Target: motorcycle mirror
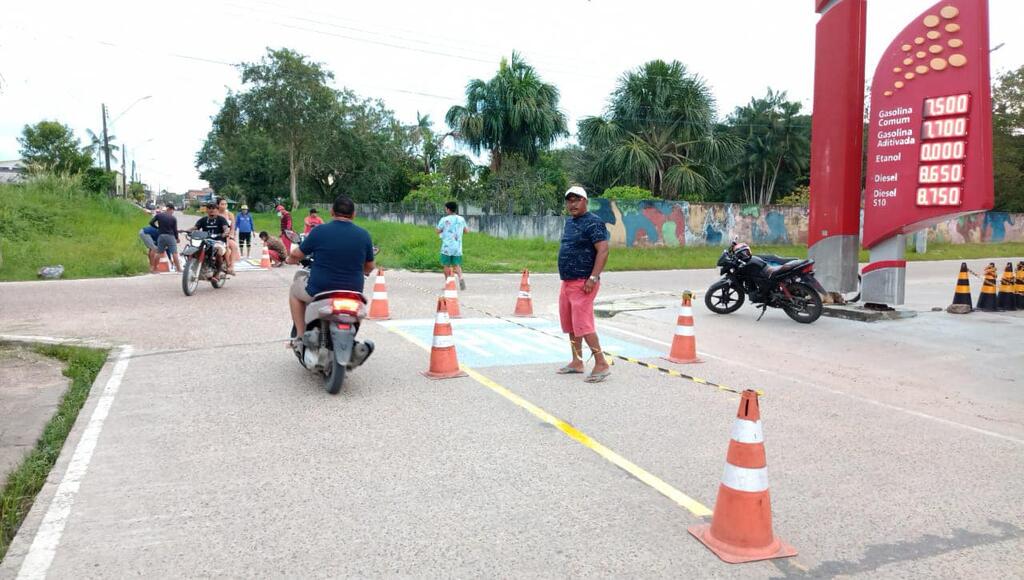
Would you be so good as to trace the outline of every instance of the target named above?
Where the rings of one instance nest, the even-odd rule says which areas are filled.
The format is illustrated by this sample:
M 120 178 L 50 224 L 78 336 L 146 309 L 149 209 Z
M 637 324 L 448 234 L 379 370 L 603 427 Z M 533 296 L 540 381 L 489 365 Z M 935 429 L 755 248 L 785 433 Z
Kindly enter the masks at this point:
M 291 242 L 295 243 L 299 243 L 300 239 L 298 235 L 293 231 L 285 231 L 285 235 Z
M 380 252 L 380 248 L 377 246 L 373 246 L 373 255 L 375 256 Z

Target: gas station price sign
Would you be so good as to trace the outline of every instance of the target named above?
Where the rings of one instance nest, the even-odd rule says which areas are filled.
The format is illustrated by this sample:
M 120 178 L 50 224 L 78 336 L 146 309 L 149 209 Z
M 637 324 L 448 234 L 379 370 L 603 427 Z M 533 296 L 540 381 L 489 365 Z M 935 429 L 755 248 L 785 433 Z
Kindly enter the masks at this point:
M 993 204 L 989 70 L 988 6 L 986 0 L 946 0 L 931 7 L 901 32 L 886 51 L 876 71 L 872 84 L 867 176 L 865 184 L 863 246 L 868 248 L 899 234 L 907 234 L 955 216 L 990 209 Z

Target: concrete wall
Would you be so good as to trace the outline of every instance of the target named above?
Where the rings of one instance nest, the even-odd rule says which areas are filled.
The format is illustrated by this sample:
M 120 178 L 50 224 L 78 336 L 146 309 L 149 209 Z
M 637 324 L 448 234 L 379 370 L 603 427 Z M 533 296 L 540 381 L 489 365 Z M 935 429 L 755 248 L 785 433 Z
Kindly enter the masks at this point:
M 725 245 L 735 237 L 755 245 L 807 245 L 809 209 L 792 206 L 754 206 L 738 204 L 693 204 L 686 202 L 652 201 L 614 201 L 598 198 L 591 201 L 590 209 L 607 223 L 613 247 L 625 247 Z M 1024 242 L 1024 214 L 1010 214 L 1003 212 L 989 212 L 943 222 L 929 229 L 929 241 L 948 243 Z M 470 229 L 501 238 L 542 238 L 553 242 L 560 239 L 564 218 L 560 216 L 477 215 L 471 210 L 465 217 Z M 359 204 L 359 215 L 371 219 L 429 226 L 435 226 L 441 214 L 422 214 L 403 211 L 393 206 Z

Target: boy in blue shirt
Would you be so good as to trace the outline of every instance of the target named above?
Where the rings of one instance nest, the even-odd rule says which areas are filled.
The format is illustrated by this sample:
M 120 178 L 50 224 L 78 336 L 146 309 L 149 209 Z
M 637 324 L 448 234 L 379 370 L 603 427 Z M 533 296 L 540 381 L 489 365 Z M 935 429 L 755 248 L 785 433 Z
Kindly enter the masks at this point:
M 441 240 L 440 260 L 443 267 L 446 281 L 454 272 L 458 278 L 461 291 L 466 289 L 461 265 L 463 252 L 462 245 L 463 235 L 468 229 L 465 219 L 457 213 L 458 206 L 456 202 L 450 201 L 445 204 L 446 216 L 439 221 L 436 228 Z

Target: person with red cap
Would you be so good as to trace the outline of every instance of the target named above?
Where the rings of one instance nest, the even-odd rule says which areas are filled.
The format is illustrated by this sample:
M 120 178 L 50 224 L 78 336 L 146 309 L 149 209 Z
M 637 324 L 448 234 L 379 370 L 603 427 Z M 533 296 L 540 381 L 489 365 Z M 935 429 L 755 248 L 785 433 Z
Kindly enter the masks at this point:
M 281 236 L 279 237 L 285 246 L 287 251 L 290 252 L 292 243 L 287 233 L 292 231 L 292 218 L 290 213 L 286 210 L 284 206 L 279 204 L 276 208 L 277 215 L 280 219 Z

